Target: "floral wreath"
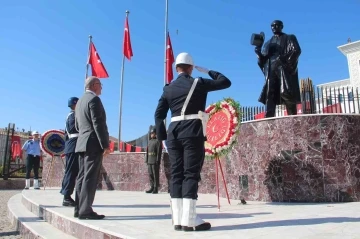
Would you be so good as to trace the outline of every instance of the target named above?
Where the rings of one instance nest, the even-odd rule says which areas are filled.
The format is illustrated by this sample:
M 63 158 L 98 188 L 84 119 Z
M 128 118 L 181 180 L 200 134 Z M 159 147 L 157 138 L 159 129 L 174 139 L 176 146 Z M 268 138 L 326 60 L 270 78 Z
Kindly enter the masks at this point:
M 227 155 L 236 143 L 240 128 L 241 116 L 240 104 L 231 98 L 224 98 L 223 100 L 216 103 L 210 105 L 206 108 L 205 112 L 209 114 L 209 120 L 207 124 L 207 141 L 205 141 L 205 154 L 206 158 L 210 159 L 219 158 L 220 156 Z M 220 134 L 221 139 L 211 143 L 212 139 L 211 130 L 218 125 L 213 125 L 217 118 L 211 118 L 215 116 L 219 116 L 223 129 Z
M 57 130 L 50 130 L 45 132 L 42 136 L 40 141 L 40 145 L 43 151 L 44 151 L 51 156 L 59 156 L 63 157 L 65 154 L 64 155 L 65 143 L 65 134 L 63 131 Z

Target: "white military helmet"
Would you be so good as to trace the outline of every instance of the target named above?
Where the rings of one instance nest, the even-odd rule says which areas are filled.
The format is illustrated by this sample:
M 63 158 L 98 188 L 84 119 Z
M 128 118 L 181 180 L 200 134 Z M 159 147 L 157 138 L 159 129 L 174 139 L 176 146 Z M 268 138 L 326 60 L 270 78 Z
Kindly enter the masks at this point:
M 39 135 L 39 132 L 35 130 L 35 131 L 32 132 L 32 135 Z
M 194 64 L 192 56 L 188 53 L 184 52 L 182 53 L 180 53 L 176 58 L 175 65 L 182 64 L 192 65 L 193 66 Z

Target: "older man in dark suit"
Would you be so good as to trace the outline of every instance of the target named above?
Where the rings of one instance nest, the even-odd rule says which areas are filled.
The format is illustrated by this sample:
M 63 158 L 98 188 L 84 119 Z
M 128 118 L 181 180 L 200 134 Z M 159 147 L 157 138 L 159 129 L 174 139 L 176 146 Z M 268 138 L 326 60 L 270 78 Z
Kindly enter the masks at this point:
M 86 79 L 85 84 L 86 91 L 77 104 L 75 110 L 75 125 L 79 132 L 75 152 L 79 153 L 79 172 L 76 184 L 76 203 L 74 215 L 80 219 L 103 219 L 105 215 L 100 215 L 93 211 L 92 206 L 96 192 L 97 182 L 99 177 L 103 156 L 110 153 L 109 144 L 109 135 L 106 120 L 106 114 L 100 98 L 97 96 L 101 95 L 102 85 L 98 78 L 91 76 Z

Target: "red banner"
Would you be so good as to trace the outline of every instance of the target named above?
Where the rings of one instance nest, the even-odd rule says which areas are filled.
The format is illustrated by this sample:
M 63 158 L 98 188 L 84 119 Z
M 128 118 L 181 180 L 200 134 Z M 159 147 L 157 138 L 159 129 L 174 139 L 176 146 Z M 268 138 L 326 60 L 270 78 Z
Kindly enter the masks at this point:
M 12 135 L 11 152 L 11 158 L 13 162 L 16 158 L 20 158 L 22 159 L 21 141 L 20 136 L 18 136 L 14 135 L 13 137 Z
M 110 146 L 109 144 L 110 152 L 114 152 L 114 142 L 112 141 L 110 141 Z
M 323 113 L 342 113 L 341 104 L 339 103 L 335 104 L 334 104 L 323 108 Z

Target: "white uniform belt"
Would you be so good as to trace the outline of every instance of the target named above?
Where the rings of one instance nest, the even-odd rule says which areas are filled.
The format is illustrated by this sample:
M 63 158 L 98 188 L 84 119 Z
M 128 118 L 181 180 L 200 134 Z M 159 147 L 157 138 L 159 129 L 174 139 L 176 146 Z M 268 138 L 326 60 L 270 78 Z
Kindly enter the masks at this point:
M 73 138 L 78 137 L 79 134 L 77 133 L 73 133 L 75 134 L 68 134 L 68 136 L 69 138 Z
M 200 119 L 199 114 L 193 114 L 189 115 L 184 115 L 176 116 L 171 118 L 171 122 L 179 121 L 188 120 L 196 119 Z

